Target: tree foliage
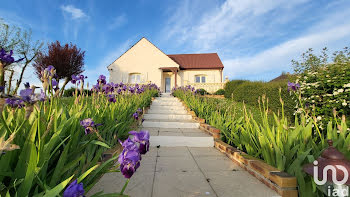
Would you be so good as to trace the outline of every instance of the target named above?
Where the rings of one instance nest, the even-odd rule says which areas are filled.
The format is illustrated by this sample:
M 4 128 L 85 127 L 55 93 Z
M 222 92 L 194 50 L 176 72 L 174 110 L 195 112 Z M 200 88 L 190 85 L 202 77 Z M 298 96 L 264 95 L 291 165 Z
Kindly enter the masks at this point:
M 13 50 L 16 55 L 18 59 L 22 58 L 25 60 L 18 63 L 10 65 L 7 70 L 10 74 L 8 78 L 8 95 L 12 87 L 12 79 L 15 72 L 18 72 L 18 77 L 16 81 L 16 84 L 13 90 L 12 94 L 16 94 L 21 84 L 23 79 L 24 73 L 27 68 L 32 62 L 35 59 L 43 45 L 39 40 L 35 41 L 32 38 L 32 34 L 31 30 L 22 29 L 14 25 L 10 25 L 5 23 L 0 19 L 0 49 L 2 48 L 8 51 Z M 16 66 L 17 69 L 13 68 Z
M 48 45 L 48 50 L 45 52 L 40 52 L 35 60 L 34 67 L 36 71 L 36 74 L 40 80 L 41 75 L 41 71 L 50 65 L 54 66 L 56 70 L 57 77 L 56 78 L 58 82 L 61 79 L 65 79 L 65 83 L 61 89 L 61 94 L 62 94 L 65 86 L 70 80 L 72 75 L 76 75 L 82 73 L 83 71 L 85 51 L 83 51 L 75 45 L 71 43 L 69 44 L 61 45 L 59 40 Z

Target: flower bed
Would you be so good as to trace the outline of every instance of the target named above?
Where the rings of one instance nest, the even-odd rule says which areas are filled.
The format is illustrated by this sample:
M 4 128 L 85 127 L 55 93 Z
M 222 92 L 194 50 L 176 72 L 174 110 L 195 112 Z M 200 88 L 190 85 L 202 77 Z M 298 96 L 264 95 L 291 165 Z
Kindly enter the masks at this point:
M 350 143 L 350 136 L 344 119 L 339 122 L 329 122 L 326 132 L 320 132 L 316 119 L 307 108 L 301 115 L 296 117 L 293 125 L 284 117 L 282 100 L 281 115 L 273 114 L 274 118 L 274 122 L 268 121 L 268 105 L 265 99 L 260 100 L 261 117 L 261 121 L 256 121 L 257 117 L 252 115 L 243 105 L 243 116 L 237 116 L 236 107 L 234 103 L 231 105 L 214 105 L 212 101 L 208 98 L 204 99 L 194 93 L 191 87 L 174 90 L 173 95 L 179 98 L 200 118 L 204 118 L 206 123 L 220 129 L 222 141 L 236 148 L 237 150 L 242 151 L 255 158 L 259 159 L 281 171 L 286 172 L 291 175 L 297 177 L 299 196 L 323 196 L 321 191 L 317 189 L 317 187 L 310 176 L 306 175 L 302 169 L 303 165 L 313 162 L 327 146 L 326 139 L 332 139 L 335 143 L 335 147 L 350 158 L 350 153 L 348 150 Z
M 119 140 L 127 139 L 134 147 L 127 147 L 140 159 L 129 157 L 130 153 L 119 159 L 122 173 L 128 178 L 132 175 L 132 171 L 136 170 L 140 164 L 141 154 L 148 150 L 147 132 L 129 132 L 137 124 L 138 115 L 142 115 L 142 109 L 150 105 L 153 96 L 158 96 L 159 88 L 152 84 L 141 86 L 137 85 L 128 87 L 123 84 L 106 83 L 104 76 L 100 76 L 97 83 L 93 88 L 91 97 L 83 93 L 79 95 L 78 83 L 83 90 L 85 76 L 74 76 L 72 82 L 77 84 L 77 88 L 74 97 L 61 99 L 56 93 L 58 86 L 54 81 L 55 71 L 54 67 L 49 67 L 42 72 L 43 89 L 40 94 L 34 94 L 35 87 L 26 84 L 26 89 L 22 90 L 19 97 L 6 98 L 7 105 L 2 107 L 0 119 L 0 196 L 57 196 L 64 191 L 63 196 L 78 196 L 88 192 L 103 174 L 112 171 L 119 171 L 119 165 L 114 165 L 119 155 L 115 155 L 103 162 L 103 153 L 119 144 Z M 134 166 L 132 170 L 130 166 L 131 162 Z M 131 134 L 135 137 L 127 138 Z

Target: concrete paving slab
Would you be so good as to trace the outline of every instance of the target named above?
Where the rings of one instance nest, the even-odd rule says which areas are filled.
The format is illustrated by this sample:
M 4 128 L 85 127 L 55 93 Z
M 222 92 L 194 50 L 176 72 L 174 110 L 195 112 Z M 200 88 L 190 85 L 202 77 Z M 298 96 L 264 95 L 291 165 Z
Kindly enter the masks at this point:
M 154 172 L 155 170 L 156 165 L 156 161 L 157 157 L 156 156 L 150 157 L 151 156 L 145 157 L 147 156 L 142 155 L 141 164 L 139 168 L 138 167 L 137 172 L 141 173 L 148 172 Z
M 189 157 L 158 157 L 156 167 L 156 172 L 168 172 L 166 173 L 173 172 L 200 172 L 200 170 L 197 165 L 193 158 Z
M 154 175 L 154 172 L 142 173 L 136 172 L 132 178 L 131 178 L 129 183 L 126 189 L 125 194 L 126 194 L 133 197 L 151 197 L 152 195 L 152 187 Z M 122 174 L 120 173 L 106 173 L 99 181 L 89 192 L 87 196 L 91 196 L 96 193 L 100 191 L 104 191 L 105 194 L 112 193 L 119 193 L 124 185 L 124 184 L 126 180 Z
M 159 136 L 184 136 L 182 132 L 178 132 L 164 131 L 160 131 L 159 134 Z
M 162 132 L 177 132 L 181 133 L 181 129 L 179 128 L 159 128 L 159 131 Z
M 146 112 L 149 114 L 178 114 L 187 115 L 187 111 L 185 110 L 169 110 L 165 109 L 161 110 L 154 110 L 150 109 Z
M 141 156 L 144 157 L 157 157 L 158 153 L 158 149 L 159 148 L 150 146 L 149 151 L 144 155 Z
M 198 128 L 181 128 L 179 129 L 183 132 L 196 132 L 205 133 L 205 132 Z
M 183 132 L 183 136 L 192 137 L 210 137 L 210 135 L 206 133 L 202 132 Z
M 146 120 L 150 119 L 167 120 L 191 120 L 192 118 L 192 116 L 190 115 L 182 115 L 172 114 L 174 115 L 170 114 L 145 114 L 144 117 Z
M 255 178 L 245 171 L 227 172 L 208 172 L 206 176 L 209 180 L 209 182 L 216 193 L 220 197 L 231 197 L 235 196 L 240 197 L 257 197 L 255 196 L 264 197 L 276 197 L 280 196 L 276 192 L 272 190 Z
M 213 147 L 200 147 L 202 148 L 194 147 L 188 147 L 189 150 L 194 157 L 205 156 L 223 156 L 223 155 L 220 151 Z
M 199 123 L 191 122 L 173 122 L 153 121 L 146 120 L 142 123 L 143 127 L 149 127 L 166 128 L 199 128 Z
M 179 146 L 181 147 L 160 147 L 158 151 L 159 158 L 160 157 L 191 157 L 191 155 L 187 147 L 181 146 L 183 147 Z
M 216 172 L 220 171 L 224 171 L 243 170 L 238 165 L 233 162 L 228 158 L 226 156 L 222 155 L 223 156 L 194 156 L 195 159 L 198 165 L 205 175 L 208 172 L 212 172 L 212 171 Z
M 153 197 L 210 197 L 214 197 L 216 196 L 214 192 L 208 183 L 200 172 L 191 172 L 181 173 L 177 172 L 173 173 L 165 172 L 156 172 L 155 176 L 153 192 Z
M 214 145 L 214 141 L 212 137 L 195 137 L 175 136 L 151 136 L 150 139 L 150 146 L 172 147 L 184 146 L 193 147 L 213 147 Z

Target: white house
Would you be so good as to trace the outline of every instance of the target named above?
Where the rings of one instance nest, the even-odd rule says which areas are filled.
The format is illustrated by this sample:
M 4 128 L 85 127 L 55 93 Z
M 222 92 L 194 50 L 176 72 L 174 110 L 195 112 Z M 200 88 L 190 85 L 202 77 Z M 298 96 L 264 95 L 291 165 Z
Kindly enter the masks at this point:
M 195 87 L 196 89 L 201 88 L 205 89 L 209 92 L 214 92 L 224 87 L 223 78 L 223 69 L 224 67 L 217 53 L 187 54 L 176 54 L 168 55 L 163 52 L 148 40 L 146 38 L 142 38 L 111 64 L 108 67 L 110 75 L 110 82 L 119 83 L 121 82 L 130 84 L 139 83 L 154 83 L 160 87 L 162 92 L 170 92 L 173 87 L 190 85 Z

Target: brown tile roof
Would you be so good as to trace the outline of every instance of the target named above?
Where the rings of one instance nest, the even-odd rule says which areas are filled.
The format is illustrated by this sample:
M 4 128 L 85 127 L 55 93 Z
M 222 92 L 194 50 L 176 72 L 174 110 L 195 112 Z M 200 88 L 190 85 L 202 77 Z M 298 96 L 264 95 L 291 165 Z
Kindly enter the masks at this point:
M 168 57 L 169 57 L 177 63 L 179 64 L 181 69 L 220 69 L 224 68 L 224 67 L 217 53 L 205 53 L 201 54 L 176 54 L 168 55 Z

